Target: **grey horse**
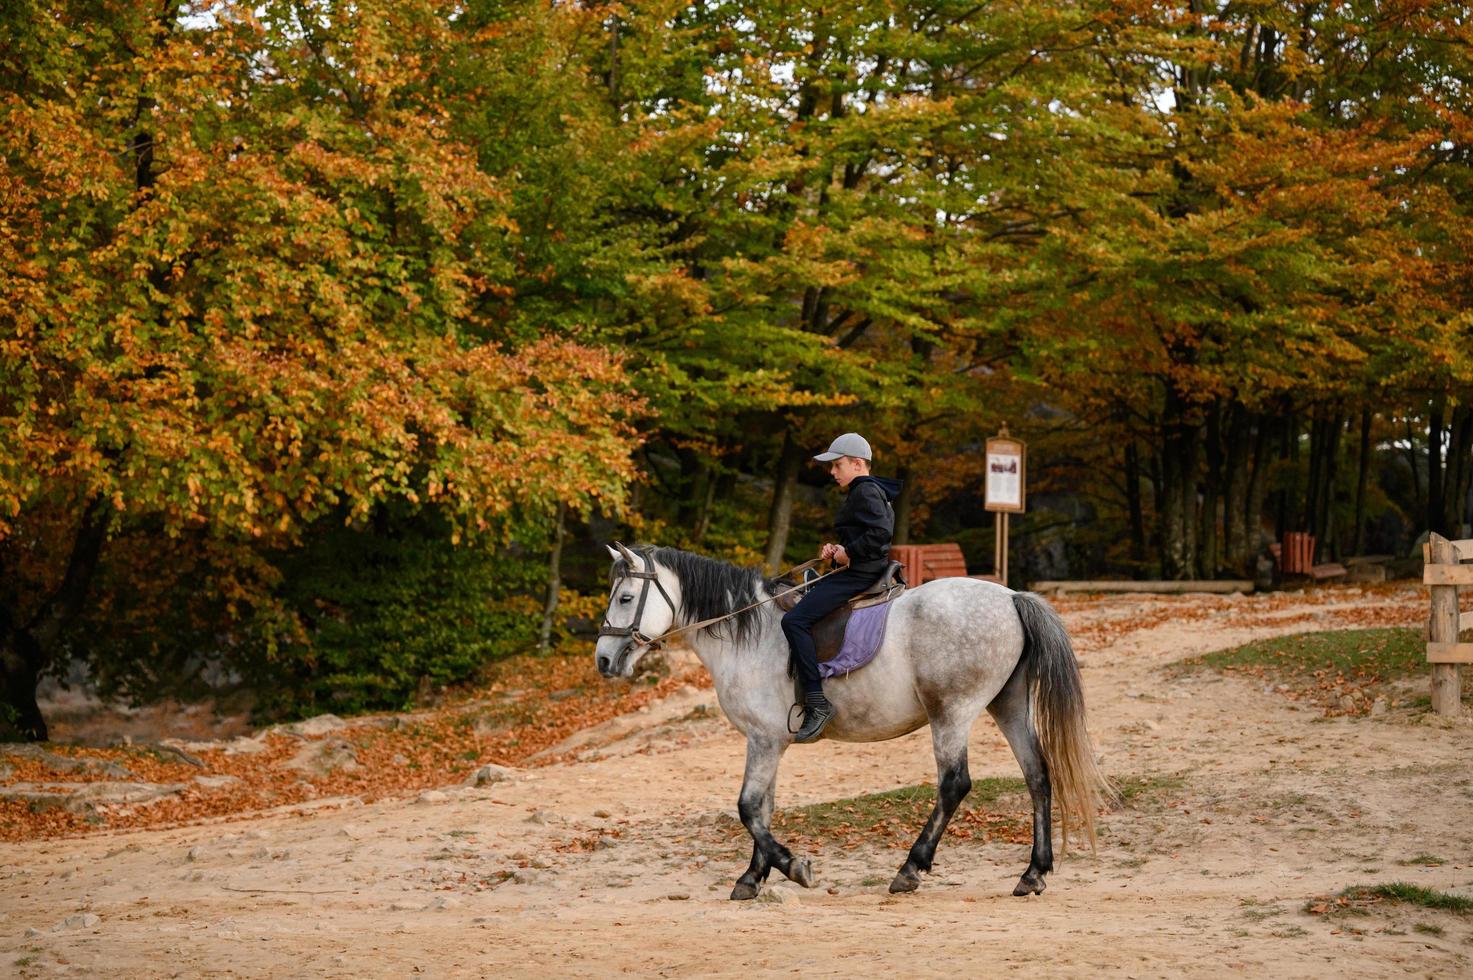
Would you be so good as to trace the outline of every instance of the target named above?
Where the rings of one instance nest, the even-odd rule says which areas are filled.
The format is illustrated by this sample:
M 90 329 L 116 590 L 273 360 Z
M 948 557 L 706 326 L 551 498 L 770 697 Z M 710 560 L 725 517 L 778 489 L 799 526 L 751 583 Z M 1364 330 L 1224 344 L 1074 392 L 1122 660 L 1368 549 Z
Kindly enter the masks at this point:
M 890 886 L 890 892 L 913 892 L 932 865 L 938 841 L 971 785 L 967 761 L 968 736 L 974 721 L 985 708 L 994 718 L 1020 764 L 1033 804 L 1033 841 L 1030 862 L 1012 894 L 1040 894 L 1053 867 L 1051 801 L 1058 801 L 1062 827 L 1061 844 L 1067 846 L 1069 819 L 1077 817 L 1093 847 L 1095 812 L 1111 791 L 1096 764 L 1085 727 L 1085 707 L 1077 662 L 1061 619 L 1040 597 L 984 581 L 947 577 L 910 589 L 894 600 L 882 645 L 874 661 L 849 675 L 825 681 L 825 692 L 837 710 L 823 737 L 854 743 L 897 738 L 930 723 L 938 777 L 937 804 Z M 764 601 L 792 584 L 743 568 L 672 548 L 609 548 L 613 560 L 609 604 L 596 648 L 596 667 L 606 677 L 630 677 L 638 661 L 669 632 L 740 610 L 736 615 L 686 633 L 686 641 L 710 672 L 723 713 L 747 738 L 746 768 L 737 808 L 754 842 L 751 863 L 735 884 L 731 899 L 754 899 L 772 867 L 806 888 L 816 883 L 810 860 L 795 857 L 770 831 L 778 764 L 793 739 L 788 720 L 797 695 L 776 603 Z

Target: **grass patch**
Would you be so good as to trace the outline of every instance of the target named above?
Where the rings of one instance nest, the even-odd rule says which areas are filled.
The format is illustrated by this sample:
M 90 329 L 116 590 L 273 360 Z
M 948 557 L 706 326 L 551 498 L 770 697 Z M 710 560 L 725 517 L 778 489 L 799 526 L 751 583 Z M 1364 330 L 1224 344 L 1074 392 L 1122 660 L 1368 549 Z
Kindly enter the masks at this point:
M 1385 884 L 1353 886 L 1344 890 L 1334 897 L 1313 899 L 1304 907 L 1306 912 L 1319 915 L 1343 913 L 1354 914 L 1368 914 L 1370 907 L 1387 902 L 1406 904 L 1462 915 L 1473 914 L 1473 899 L 1403 882 L 1394 882 Z
M 1453 912 L 1462 915 L 1473 914 L 1473 899 L 1402 882 L 1393 883 L 1349 889 L 1345 894 L 1358 893 L 1362 896 L 1416 905 L 1427 908 Z
M 1419 933 L 1437 936 L 1442 936 L 1445 931 L 1441 926 L 1425 923 L 1418 923 L 1413 925 L 1413 931 Z
M 1436 856 L 1423 853 L 1404 860 L 1399 860 L 1395 863 L 1405 866 L 1440 866 L 1447 863 L 1446 859 Z
M 1160 803 L 1167 797 L 1181 792 L 1186 786 L 1186 779 L 1180 775 L 1168 774 L 1154 774 L 1150 775 L 1122 777 L 1114 780 L 1114 785 L 1121 808 L 1137 808 L 1147 804 Z
M 1250 898 L 1240 900 L 1240 914 L 1251 921 L 1260 921 L 1282 915 L 1287 911 L 1280 905 L 1261 903 L 1255 899 Z
M 1290 689 L 1282 693 L 1291 700 L 1307 700 L 1325 708 L 1328 715 L 1366 715 L 1375 699 L 1394 680 L 1426 673 L 1425 640 L 1418 628 L 1377 628 L 1314 632 L 1262 640 L 1184 661 L 1183 667 L 1204 667 L 1227 673 L 1245 674 L 1285 685 Z

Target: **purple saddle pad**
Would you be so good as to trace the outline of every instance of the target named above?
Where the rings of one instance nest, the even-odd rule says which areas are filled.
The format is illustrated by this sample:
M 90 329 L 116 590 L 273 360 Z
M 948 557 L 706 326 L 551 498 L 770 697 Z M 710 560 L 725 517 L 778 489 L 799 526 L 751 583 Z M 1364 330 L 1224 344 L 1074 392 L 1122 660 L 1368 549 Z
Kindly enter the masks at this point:
M 844 640 L 839 653 L 833 659 L 819 664 L 820 676 L 825 679 L 845 675 L 866 665 L 875 657 L 882 643 L 891 603 L 887 602 L 853 611 L 846 625 Z

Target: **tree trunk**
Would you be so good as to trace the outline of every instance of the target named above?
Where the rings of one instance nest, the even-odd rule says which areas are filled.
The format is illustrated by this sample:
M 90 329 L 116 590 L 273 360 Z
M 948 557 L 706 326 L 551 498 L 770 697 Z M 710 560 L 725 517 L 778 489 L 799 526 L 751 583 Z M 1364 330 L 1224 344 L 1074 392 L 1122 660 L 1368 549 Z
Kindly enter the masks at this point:
M 46 741 L 48 737 L 47 727 L 36 701 L 35 694 L 41 671 L 47 663 L 43 651 L 29 632 L 16 626 L 10 610 L 0 608 L 0 741 Z
M 1453 538 L 1462 538 L 1462 530 L 1466 517 L 1470 487 L 1473 483 L 1473 406 L 1459 405 L 1454 411 L 1448 427 L 1448 451 L 1444 474 L 1445 524 Z
M 1371 425 L 1373 416 L 1369 407 L 1364 407 L 1361 412 L 1358 452 L 1358 468 L 1354 515 L 1354 528 L 1352 538 L 1352 554 L 1359 555 L 1363 553 L 1365 540 L 1364 513 L 1371 457 Z
M 911 512 L 914 494 L 914 488 L 911 471 L 908 466 L 903 466 L 898 469 L 897 476 L 902 481 L 902 486 L 894 505 L 894 529 L 891 542 L 896 545 L 909 545 Z
M 1131 530 L 1130 559 L 1138 567 L 1145 564 L 1146 548 L 1146 539 L 1140 487 L 1141 474 L 1139 452 L 1135 439 L 1131 438 L 1126 447 L 1125 458 L 1127 503 Z
M 1340 436 L 1343 429 L 1343 420 L 1337 412 L 1320 420 L 1321 430 L 1318 451 L 1320 457 L 1318 465 L 1319 477 L 1312 506 L 1313 519 L 1308 528 L 1316 539 L 1316 549 L 1322 560 L 1329 560 L 1337 550 L 1333 520 L 1334 492 Z
M 1185 405 L 1174 392 L 1168 391 L 1162 427 L 1162 507 L 1161 520 L 1163 577 L 1169 580 L 1190 579 L 1195 575 L 1196 541 L 1196 478 L 1200 441 L 1200 427 L 1183 419 Z
M 21 624 L 12 610 L 0 604 L 0 699 L 0 741 L 14 739 L 44 741 L 48 738 L 47 727 L 35 699 L 36 686 L 58 647 L 66 627 L 80 615 L 104 544 L 111 511 L 99 498 L 94 498 L 84 507 L 62 582 L 54 593 L 45 600 L 29 623 Z
M 1411 420 L 1405 420 L 1406 442 L 1405 454 L 1408 462 L 1413 490 L 1413 501 L 1412 514 L 1421 514 L 1425 506 L 1422 489 L 1418 453 L 1416 445 L 1416 436 Z
M 1426 518 L 1428 530 L 1445 536 L 1450 532 L 1445 523 L 1446 507 L 1443 467 L 1444 397 L 1440 393 L 1434 400 L 1429 419 L 1427 446 L 1427 483 Z
M 1220 402 L 1214 402 L 1208 414 L 1205 439 L 1207 470 L 1203 496 L 1200 524 L 1200 558 L 1198 564 L 1200 576 L 1205 579 L 1214 578 L 1220 565 L 1220 540 L 1218 532 L 1218 506 L 1223 477 L 1223 461 L 1221 407 Z
M 1298 429 L 1295 417 L 1290 411 L 1280 421 L 1279 459 L 1281 464 L 1281 475 L 1284 482 L 1276 492 L 1275 509 L 1275 538 L 1282 542 L 1287 531 L 1291 530 L 1289 512 L 1290 502 L 1297 496 L 1297 468 L 1290 465 L 1298 458 Z
M 1256 561 L 1261 549 L 1262 525 L 1265 500 L 1265 489 L 1269 467 L 1271 427 L 1267 416 L 1259 415 L 1256 422 L 1257 429 L 1253 442 L 1252 470 L 1244 511 L 1244 546 L 1240 560 L 1242 571 L 1251 576 L 1256 573 Z
M 1248 562 L 1248 494 L 1250 482 L 1250 415 L 1240 403 L 1234 403 L 1230 408 L 1226 437 L 1225 458 L 1223 524 L 1223 567 L 1237 574 L 1243 574 Z
M 566 505 L 560 501 L 557 507 L 553 546 L 550 554 L 548 570 L 548 585 L 540 638 L 540 649 L 543 654 L 550 653 L 552 629 L 560 597 L 560 563 L 566 528 L 565 519 Z
M 705 483 L 701 506 L 692 533 L 692 547 L 700 548 L 709 529 L 720 475 L 713 471 L 710 466 L 705 471 Z
M 791 526 L 791 516 L 794 492 L 803 461 L 803 451 L 795 439 L 791 425 L 785 425 L 783 443 L 774 475 L 774 486 L 768 521 L 768 536 L 765 548 L 765 564 L 769 574 L 776 574 L 781 570 Z

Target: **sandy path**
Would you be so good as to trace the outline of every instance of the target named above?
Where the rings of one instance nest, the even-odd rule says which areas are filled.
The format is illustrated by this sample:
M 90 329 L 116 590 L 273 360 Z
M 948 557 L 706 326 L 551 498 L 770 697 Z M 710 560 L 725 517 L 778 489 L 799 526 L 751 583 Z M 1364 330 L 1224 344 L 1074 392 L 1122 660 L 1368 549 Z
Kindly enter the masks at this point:
M 199 976 L 765 975 L 778 974 L 949 976 L 1018 967 L 1046 976 L 1393 975 L 1468 975 L 1473 924 L 1450 914 L 1394 906 L 1359 917 L 1307 915 L 1305 901 L 1355 884 L 1404 880 L 1473 896 L 1472 724 L 1438 724 L 1397 709 L 1380 718 L 1326 718 L 1242 678 L 1163 670 L 1170 662 L 1253 638 L 1335 625 L 1344 610 L 1375 607 L 1385 621 L 1418 622 L 1426 616 L 1425 593 L 1363 595 L 1346 589 L 1330 604 L 1267 596 L 1185 603 L 1139 596 L 1068 604 L 1066 619 L 1078 635 L 1094 736 L 1111 776 L 1149 780 L 1157 788 L 1104 818 L 1097 856 L 1070 852 L 1038 899 L 1014 899 L 1008 893 L 1027 860 L 1023 846 L 943 840 L 936 870 L 914 896 L 890 897 L 885 890 L 903 851 L 825 847 L 815 855 L 820 887 L 769 886 L 775 900 L 733 904 L 726 898 L 748 849 L 730 833 L 743 755 L 741 740 L 720 717 L 691 708 L 715 699 L 694 691 L 591 760 L 529 771 L 493 787 L 297 816 L 12 846 L 0 862 L 0 970 L 20 975 Z M 934 779 L 928 734 L 923 732 L 880 745 L 794 747 L 782 768 L 778 806 L 841 798 Z M 972 734 L 973 777 L 1018 775 L 996 727 L 984 718 Z

